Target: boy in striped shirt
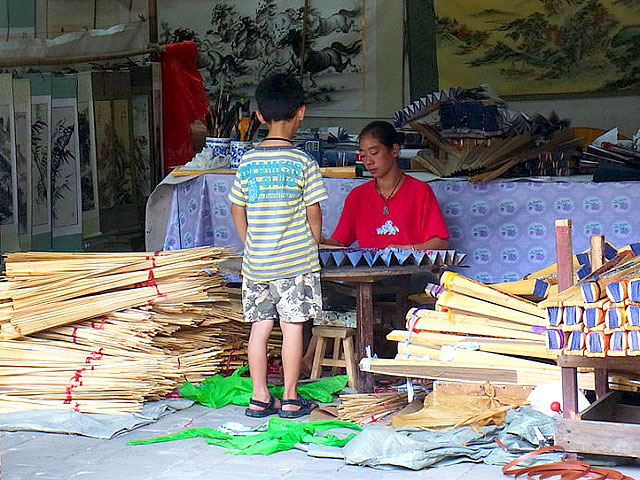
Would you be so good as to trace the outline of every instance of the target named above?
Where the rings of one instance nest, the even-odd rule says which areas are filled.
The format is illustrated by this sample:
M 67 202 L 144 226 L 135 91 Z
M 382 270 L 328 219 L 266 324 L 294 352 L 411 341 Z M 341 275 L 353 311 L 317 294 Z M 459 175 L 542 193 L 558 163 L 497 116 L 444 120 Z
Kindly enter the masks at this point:
M 236 229 L 244 245 L 242 272 L 243 277 L 242 294 L 245 321 L 252 322 L 248 350 L 249 365 L 253 388 L 253 395 L 245 414 L 252 417 L 262 417 L 277 413 L 284 418 L 296 418 L 310 413 L 317 405 L 298 395 L 296 390 L 303 350 L 303 323 L 318 315 L 322 307 L 317 246 L 320 239 L 322 218 L 319 202 L 328 198 L 322 177 L 316 161 L 303 151 L 293 147 L 291 140 L 297 131 L 305 113 L 303 88 L 294 76 L 286 74 L 275 74 L 267 77 L 258 84 L 255 94 L 258 106 L 257 118 L 269 126 L 269 133 L 258 147 L 247 152 L 241 160 L 229 198 L 232 203 L 231 212 Z M 284 376 L 284 393 L 281 402 L 271 396 L 267 388 L 267 342 L 276 318 L 279 318 L 283 336 L 282 357 Z

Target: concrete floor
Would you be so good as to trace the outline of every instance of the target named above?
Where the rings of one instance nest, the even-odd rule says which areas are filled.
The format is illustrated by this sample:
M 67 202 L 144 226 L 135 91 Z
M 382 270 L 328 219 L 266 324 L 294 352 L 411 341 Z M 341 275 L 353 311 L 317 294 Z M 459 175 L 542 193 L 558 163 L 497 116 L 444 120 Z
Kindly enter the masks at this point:
M 243 416 L 243 407 L 231 406 L 216 410 L 197 405 L 161 418 L 158 422 L 108 440 L 101 440 L 82 436 L 25 432 L 1 432 L 0 439 L 2 480 L 68 480 L 72 479 L 113 480 L 135 479 L 140 480 L 216 480 L 235 479 L 270 480 L 306 480 L 328 478 L 335 480 L 449 479 L 464 480 L 505 479 L 499 467 L 468 463 L 448 467 L 414 471 L 394 469 L 384 470 L 348 465 L 341 460 L 309 457 L 305 452 L 297 450 L 281 452 L 268 456 L 247 456 L 226 454 L 223 448 L 206 444 L 202 438 L 147 445 L 129 446 L 127 442 L 133 439 L 144 439 L 176 432 L 188 427 L 216 427 L 233 420 L 253 427 L 265 422 L 260 419 L 253 419 Z M 640 479 L 640 467 L 623 467 L 618 469 L 633 478 Z

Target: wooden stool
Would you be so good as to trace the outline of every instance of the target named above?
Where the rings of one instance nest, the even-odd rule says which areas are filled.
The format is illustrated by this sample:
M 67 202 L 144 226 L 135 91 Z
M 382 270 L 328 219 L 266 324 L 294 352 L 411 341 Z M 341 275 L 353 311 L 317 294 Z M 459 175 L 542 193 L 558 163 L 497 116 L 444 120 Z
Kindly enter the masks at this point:
M 333 376 L 337 371 L 337 367 L 345 367 L 347 372 L 349 387 L 355 388 L 355 363 L 353 341 L 353 337 L 356 329 L 343 327 L 314 327 L 312 331 L 313 335 L 317 337 L 317 343 L 311 372 L 310 379 L 315 379 L 320 377 L 323 366 L 331 366 Z M 332 358 L 325 358 L 327 345 L 326 339 L 334 338 Z M 344 355 L 343 359 L 340 354 L 341 345 Z

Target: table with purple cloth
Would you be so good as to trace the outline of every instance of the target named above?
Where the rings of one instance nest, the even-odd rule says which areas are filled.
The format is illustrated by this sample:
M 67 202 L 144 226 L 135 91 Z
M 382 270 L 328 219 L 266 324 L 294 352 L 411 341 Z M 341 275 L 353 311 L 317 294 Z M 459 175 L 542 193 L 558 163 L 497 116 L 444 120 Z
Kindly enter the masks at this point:
M 481 184 L 452 180 L 437 180 L 429 182 L 438 200 L 451 235 L 450 248 L 467 254 L 466 263 L 469 267 L 459 271 L 467 276 L 486 283 L 516 280 L 531 272 L 555 262 L 554 224 L 556 219 L 571 218 L 573 226 L 573 245 L 576 252 L 588 249 L 590 234 L 604 234 L 607 240 L 620 247 L 640 240 L 640 215 L 634 215 L 635 205 L 640 205 L 640 182 L 614 182 L 610 183 L 521 181 L 497 182 Z M 150 198 L 147 208 L 147 249 L 152 250 L 164 249 L 169 250 L 208 245 L 241 249 L 241 243 L 234 229 L 228 197 L 234 175 L 207 173 L 173 185 L 161 184 Z M 330 236 L 338 221 L 346 195 L 353 188 L 368 179 L 324 178 L 330 199 L 321 203 L 323 215 L 323 236 Z M 155 242 L 149 240 L 149 231 L 154 231 Z

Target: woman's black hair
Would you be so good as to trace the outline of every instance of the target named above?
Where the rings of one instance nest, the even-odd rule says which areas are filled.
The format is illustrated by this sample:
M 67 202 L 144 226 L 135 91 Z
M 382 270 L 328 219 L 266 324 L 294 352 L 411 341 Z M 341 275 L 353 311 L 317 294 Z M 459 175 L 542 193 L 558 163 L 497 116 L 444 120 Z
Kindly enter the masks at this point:
M 360 133 L 359 138 L 366 136 L 370 136 L 376 139 L 386 146 L 391 148 L 395 143 L 401 146 L 404 142 L 405 136 L 402 132 L 397 132 L 393 125 L 385 121 L 373 121 L 364 127 Z

